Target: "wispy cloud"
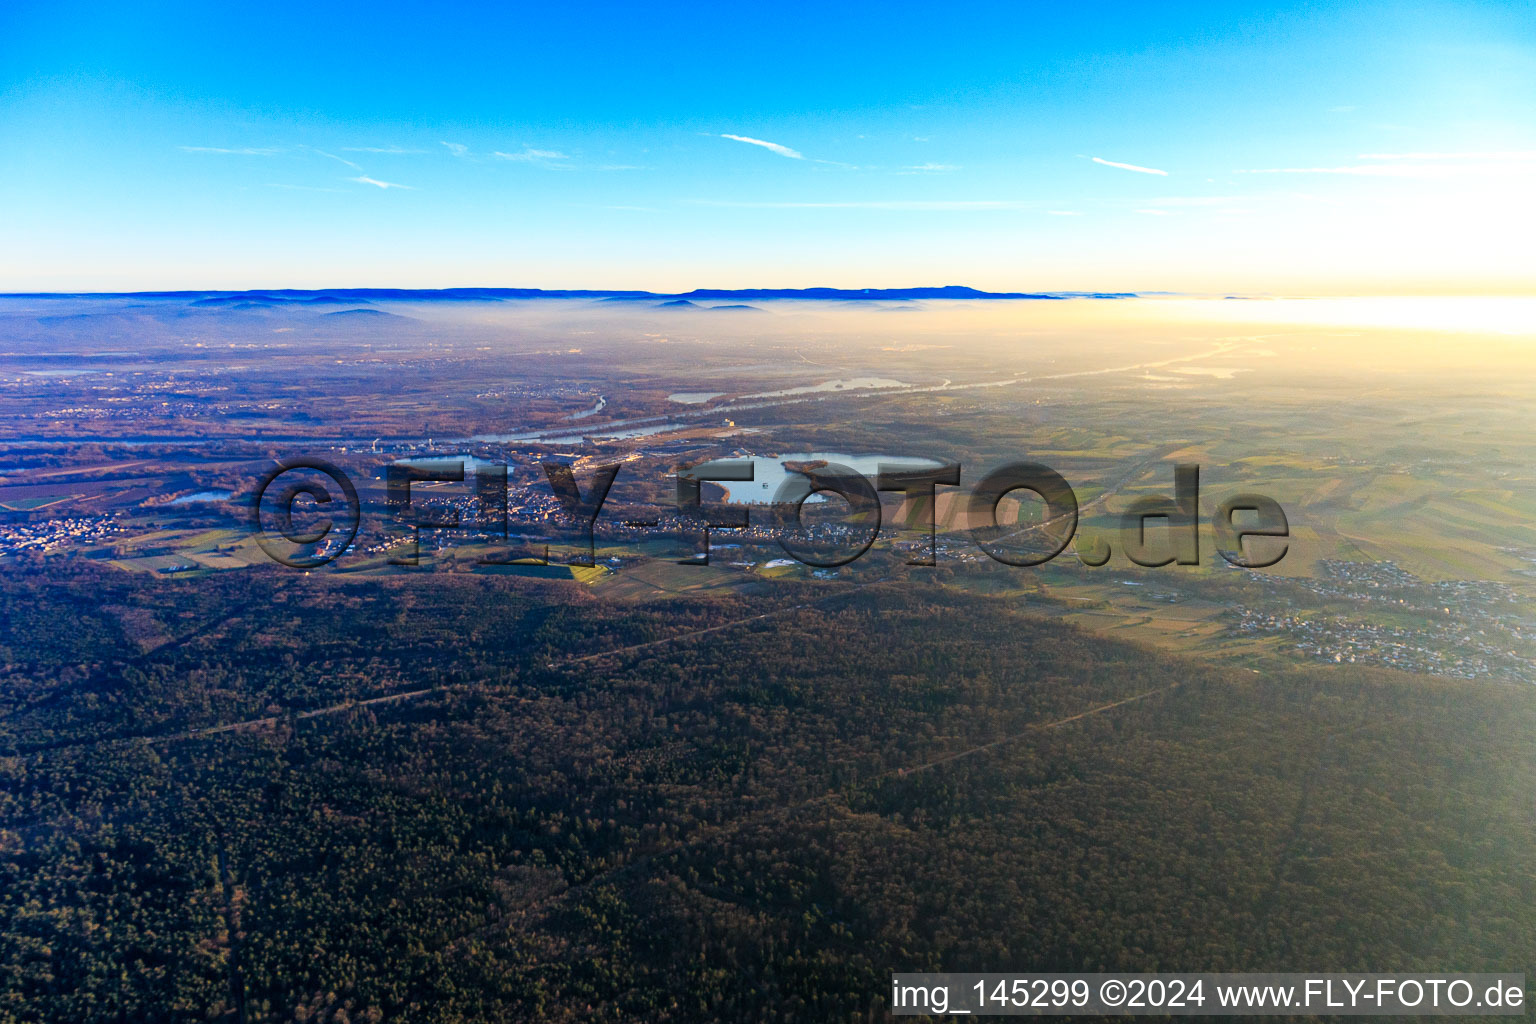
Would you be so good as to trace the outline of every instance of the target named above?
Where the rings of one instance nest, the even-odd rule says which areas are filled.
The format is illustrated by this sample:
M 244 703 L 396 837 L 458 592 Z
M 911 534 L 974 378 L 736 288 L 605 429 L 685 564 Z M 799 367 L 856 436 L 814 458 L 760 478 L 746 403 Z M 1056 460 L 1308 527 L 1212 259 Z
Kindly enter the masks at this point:
M 251 147 L 231 148 L 200 146 L 179 146 L 183 152 L 230 155 L 265 156 L 275 155 L 285 151 L 280 148 L 257 148 Z
M 469 150 L 467 145 L 452 142 L 442 141 L 440 144 L 448 149 L 451 154 L 457 157 L 462 157 L 467 156 Z
M 791 148 L 776 143 L 738 135 L 723 133 L 719 137 L 764 148 L 779 155 L 792 159 L 799 160 L 805 159 L 801 153 Z
M 1154 208 L 1144 208 L 1142 209 L 1137 209 L 1133 212 L 1142 215 L 1157 216 L 1161 217 L 1170 215 L 1168 211 Z
M 393 146 L 387 147 L 340 147 L 341 152 L 348 152 L 389 155 L 424 154 L 426 150 Z
M 508 161 L 532 163 L 553 164 L 571 159 L 567 155 L 558 151 L 526 148 L 520 152 L 512 153 L 497 151 L 492 154 L 495 158 Z
M 415 190 L 413 186 L 406 185 L 379 180 L 365 175 L 348 179 L 348 180 L 358 183 L 374 186 L 383 189 L 394 189 Z
M 1050 210 L 1046 213 L 1052 216 L 1073 217 L 1082 215 L 1080 211 L 1068 210 Z
M 308 147 L 316 154 L 338 162 L 360 172 L 364 169 L 361 166 L 350 160 L 313 147 Z
M 1098 164 L 1139 173 L 1161 176 L 1168 176 L 1168 172 L 1164 170 L 1126 163 L 1113 161 L 1094 156 L 1091 161 Z
M 960 166 L 930 162 L 924 164 L 906 167 L 896 173 L 902 174 L 912 174 L 941 173 L 960 170 Z

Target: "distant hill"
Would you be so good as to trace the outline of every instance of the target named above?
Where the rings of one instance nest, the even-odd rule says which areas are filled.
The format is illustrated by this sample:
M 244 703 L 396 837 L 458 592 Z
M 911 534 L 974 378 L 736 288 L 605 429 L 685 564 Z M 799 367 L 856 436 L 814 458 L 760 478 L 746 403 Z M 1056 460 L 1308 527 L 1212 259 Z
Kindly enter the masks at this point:
M 1 293 L 2 298 L 118 298 L 186 300 L 197 306 L 225 307 L 246 304 L 277 306 L 301 304 L 364 304 L 375 301 L 499 301 L 541 299 L 591 299 L 609 301 L 659 301 L 676 305 L 682 299 L 694 304 L 702 300 L 739 300 L 899 301 L 918 300 L 1009 300 L 1118 299 L 1139 297 L 1136 292 L 991 292 L 958 285 L 903 288 L 873 288 L 851 289 L 823 287 L 799 288 L 696 289 L 677 293 L 661 293 L 641 290 L 597 289 L 478 288 L 417 289 L 363 288 L 313 290 L 183 291 L 94 293 Z
M 322 314 L 326 317 L 336 317 L 382 319 L 410 320 L 412 318 L 376 309 L 348 309 Z
M 763 312 L 759 307 L 746 304 L 727 304 L 707 306 L 703 306 L 687 298 L 678 298 L 657 303 L 654 308 L 693 309 L 709 311 L 740 311 Z
M 861 299 L 866 300 L 966 299 L 1056 299 L 1062 296 L 1052 293 L 1016 292 L 988 292 L 964 286 L 952 285 L 939 287 L 845 289 L 820 287 L 797 289 L 696 289 L 681 296 L 692 299 L 740 299 L 744 300 L 789 299 L 833 300 Z
M 301 296 L 291 294 L 275 295 L 257 292 L 245 292 L 213 295 L 194 300 L 192 305 L 210 307 L 253 308 L 263 306 L 276 306 L 297 304 L 318 305 L 346 305 L 367 304 L 369 299 L 357 297 L 345 298 L 329 293 L 312 294 Z

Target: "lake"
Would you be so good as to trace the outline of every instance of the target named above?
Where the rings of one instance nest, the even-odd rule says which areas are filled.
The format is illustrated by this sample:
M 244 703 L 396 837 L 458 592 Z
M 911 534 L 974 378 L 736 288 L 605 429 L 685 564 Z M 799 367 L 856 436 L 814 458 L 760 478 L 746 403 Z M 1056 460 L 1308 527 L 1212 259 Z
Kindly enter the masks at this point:
M 881 463 L 903 469 L 931 468 L 943 465 L 942 461 L 923 457 L 870 454 L 859 455 L 827 452 L 810 452 L 749 457 L 754 467 L 754 479 L 750 482 L 719 482 L 719 486 L 726 489 L 728 502 L 734 504 L 770 504 L 780 485 L 793 473 L 784 466 L 784 462 L 814 462 L 821 461 L 840 464 L 864 475 L 874 485 Z M 809 501 L 825 500 L 821 495 L 814 495 Z

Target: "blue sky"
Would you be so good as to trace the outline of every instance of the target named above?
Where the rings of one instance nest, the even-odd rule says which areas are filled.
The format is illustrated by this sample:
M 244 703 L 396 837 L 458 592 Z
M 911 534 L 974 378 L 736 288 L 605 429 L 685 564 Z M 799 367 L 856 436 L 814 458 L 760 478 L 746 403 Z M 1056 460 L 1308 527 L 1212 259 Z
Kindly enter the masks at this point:
M 638 287 L 967 284 L 996 288 L 1157 289 L 1291 293 L 1529 292 L 1536 270 L 1529 241 L 1536 219 L 1536 20 L 1527 4 L 1080 4 L 774 6 L 435 8 L 380 3 L 345 7 L 11 4 L 0 10 L 0 290 L 463 285 Z

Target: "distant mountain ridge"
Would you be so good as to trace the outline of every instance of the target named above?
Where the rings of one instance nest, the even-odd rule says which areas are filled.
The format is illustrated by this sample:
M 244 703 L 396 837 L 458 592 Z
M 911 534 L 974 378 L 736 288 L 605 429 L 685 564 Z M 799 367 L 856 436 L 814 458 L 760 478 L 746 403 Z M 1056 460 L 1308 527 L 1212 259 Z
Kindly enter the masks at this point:
M 0 298 L 100 298 L 185 299 L 204 306 L 230 306 L 240 303 L 281 305 L 296 304 L 351 304 L 382 300 L 407 301 L 495 301 L 525 299 L 598 299 L 624 301 L 756 300 L 789 299 L 832 301 L 897 301 L 927 299 L 1003 300 L 1119 299 L 1139 297 L 1137 292 L 991 292 L 958 285 L 905 288 L 874 288 L 852 289 L 823 287 L 799 288 L 696 289 L 677 293 L 614 289 L 464 288 L 426 289 L 362 288 L 300 290 L 296 289 L 147 291 L 137 292 L 0 293 Z

